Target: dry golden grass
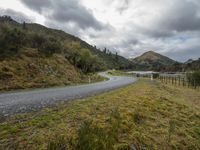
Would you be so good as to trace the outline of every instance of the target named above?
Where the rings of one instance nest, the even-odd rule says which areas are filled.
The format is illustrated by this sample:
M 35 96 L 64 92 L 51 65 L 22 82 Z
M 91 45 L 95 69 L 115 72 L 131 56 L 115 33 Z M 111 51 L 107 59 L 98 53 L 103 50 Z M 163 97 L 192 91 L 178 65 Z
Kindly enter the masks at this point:
M 37 49 L 32 49 L 28 48 L 30 49 L 23 49 L 20 53 L 20 54 L 15 57 L 5 59 L 1 61 L 0 62 L 0 90 L 24 89 L 31 88 L 39 88 L 55 86 L 60 86 L 71 85 L 80 83 L 84 83 L 88 82 L 88 76 L 80 73 L 81 72 L 77 69 L 66 60 L 65 57 L 60 54 L 55 54 L 52 56 L 48 57 L 38 53 Z M 95 74 L 96 75 L 91 75 L 92 77 L 91 76 L 92 81 L 97 81 L 104 80 L 98 76 Z

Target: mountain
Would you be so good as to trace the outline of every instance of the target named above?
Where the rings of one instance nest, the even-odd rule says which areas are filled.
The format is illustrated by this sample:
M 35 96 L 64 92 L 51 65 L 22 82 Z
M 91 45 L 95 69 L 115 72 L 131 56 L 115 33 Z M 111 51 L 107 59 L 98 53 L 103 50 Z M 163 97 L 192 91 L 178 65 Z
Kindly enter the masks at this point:
M 147 52 L 146 52 L 140 56 L 132 59 L 130 59 L 133 63 L 135 67 L 133 68 L 136 70 L 147 70 L 162 71 L 166 69 L 168 67 L 176 63 L 177 62 L 167 57 L 157 53 L 153 51 L 149 51 Z
M 188 64 L 193 62 L 195 60 L 191 59 L 189 59 L 185 62 L 184 63 L 184 64 Z
M 189 61 L 188 61 L 183 64 L 183 68 L 185 71 L 189 71 L 200 70 L 200 58 L 196 60 L 189 59 L 191 60 Z
M 66 85 L 88 81 L 88 73 L 90 73 L 110 69 L 127 69 L 132 67 L 132 63 L 125 58 L 117 54 L 113 54 L 109 51 L 102 51 L 84 41 L 77 37 L 60 30 L 52 29 L 39 24 L 31 23 L 19 23 L 8 16 L 2 16 L 0 19 L 0 84 L 0 90 L 29 88 Z

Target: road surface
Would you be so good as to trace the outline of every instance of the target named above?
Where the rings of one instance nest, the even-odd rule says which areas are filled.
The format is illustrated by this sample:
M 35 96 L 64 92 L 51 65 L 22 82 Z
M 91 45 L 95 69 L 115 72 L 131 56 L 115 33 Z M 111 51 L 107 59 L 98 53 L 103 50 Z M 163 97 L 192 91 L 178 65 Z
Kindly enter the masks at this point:
M 101 82 L 91 84 L 74 86 L 63 87 L 57 88 L 37 89 L 33 90 L 25 91 L 12 92 L 0 93 L 0 115 L 2 115 L 6 116 L 21 113 L 39 110 L 46 107 L 53 106 L 57 104 L 62 101 L 66 101 L 76 99 L 83 98 L 89 96 L 90 96 L 108 91 L 128 85 L 133 83 L 136 82 L 136 79 L 132 77 L 128 77 L 112 76 L 109 75 L 104 72 L 99 74 L 101 75 L 109 78 L 109 80 Z

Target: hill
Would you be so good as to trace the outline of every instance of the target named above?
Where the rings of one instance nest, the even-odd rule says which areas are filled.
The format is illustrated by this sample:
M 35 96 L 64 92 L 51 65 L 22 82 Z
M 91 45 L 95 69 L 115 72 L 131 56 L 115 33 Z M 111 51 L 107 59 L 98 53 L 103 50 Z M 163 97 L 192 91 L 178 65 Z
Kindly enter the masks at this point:
M 0 86 L 0 90 L 15 89 L 38 87 L 44 87 L 56 85 L 68 85 L 88 81 L 88 73 L 93 73 L 99 71 L 115 68 L 116 69 L 126 69 L 131 67 L 131 62 L 128 60 L 118 55 L 101 51 L 94 46 L 92 46 L 79 38 L 59 30 L 51 29 L 41 25 L 33 23 L 19 23 L 8 16 L 0 17 Z M 93 77 L 95 79 L 99 80 L 99 77 Z
M 160 71 L 164 70 L 168 67 L 176 63 L 177 62 L 167 57 L 152 51 L 149 51 L 145 53 L 140 56 L 133 59 L 130 59 L 133 63 L 135 67 L 134 69 L 137 70 L 149 70 Z
M 183 66 L 184 70 L 188 71 L 199 70 L 200 70 L 200 58 L 197 60 L 191 60 L 191 59 L 184 63 Z

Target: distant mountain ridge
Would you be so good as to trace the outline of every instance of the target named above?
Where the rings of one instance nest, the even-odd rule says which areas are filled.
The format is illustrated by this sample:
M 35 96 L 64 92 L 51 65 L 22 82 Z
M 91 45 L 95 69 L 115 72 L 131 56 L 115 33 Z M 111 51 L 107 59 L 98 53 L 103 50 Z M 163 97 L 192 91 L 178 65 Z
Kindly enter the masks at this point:
M 134 66 L 134 69 L 137 70 L 149 70 L 160 71 L 164 70 L 168 67 L 176 63 L 176 61 L 169 58 L 153 51 L 150 51 L 146 52 L 140 56 L 136 57 L 137 58 L 129 59 L 133 62 Z

